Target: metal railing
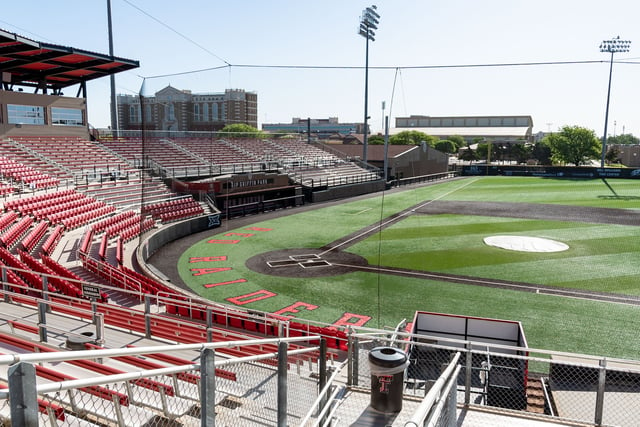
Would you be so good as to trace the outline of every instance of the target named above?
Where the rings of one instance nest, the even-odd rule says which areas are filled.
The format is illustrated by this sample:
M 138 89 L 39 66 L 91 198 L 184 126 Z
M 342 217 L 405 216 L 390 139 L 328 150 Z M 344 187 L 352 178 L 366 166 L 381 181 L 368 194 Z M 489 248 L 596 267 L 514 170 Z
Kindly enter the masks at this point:
M 405 427 L 442 426 L 455 426 L 457 418 L 456 415 L 456 381 L 461 368 L 458 363 L 461 354 L 457 351 L 447 367 L 429 391 L 409 421 L 405 422 Z
M 289 425 L 291 419 L 302 417 L 318 394 L 318 382 L 307 378 L 305 373 L 289 372 L 288 363 L 291 357 L 321 350 L 322 346 L 287 350 L 290 343 L 317 341 L 317 337 L 284 339 L 247 340 L 231 342 L 173 345 L 157 345 L 145 347 L 0 355 L 0 368 L 7 370 L 8 388 L 0 390 L 0 420 L 19 426 L 57 425 L 63 421 L 65 425 L 114 425 L 121 426 L 140 425 L 151 426 L 193 424 L 205 426 L 236 425 L 244 419 L 247 424 L 255 422 L 281 426 Z M 176 352 L 192 352 L 198 355 L 198 362 L 188 364 L 71 379 L 69 367 L 76 363 L 99 370 L 101 366 L 111 367 L 127 357 L 143 360 L 145 355 L 167 355 Z M 243 347 L 276 343 L 278 350 L 271 353 L 220 360 L 216 360 L 216 349 L 223 347 Z M 257 363 L 277 357 L 277 367 Z M 312 372 L 319 378 L 326 378 L 326 372 Z M 36 377 L 50 379 L 48 383 L 36 381 Z M 110 363 L 102 365 L 105 359 L 111 359 Z
M 440 412 L 426 418 L 437 425 L 449 418 L 451 401 L 442 402 L 445 396 L 455 395 L 458 408 L 481 409 L 518 416 L 541 417 L 548 421 L 573 422 L 596 425 L 634 426 L 640 424 L 640 362 L 636 361 L 503 345 L 487 342 L 467 341 L 403 333 L 397 328 L 391 331 L 361 328 L 345 331 L 349 343 L 347 358 L 336 370 L 329 381 L 323 382 L 321 372 L 326 372 L 326 355 L 309 364 L 296 362 L 296 378 L 287 382 L 295 391 L 295 399 L 304 398 L 296 407 L 295 412 L 304 425 L 335 425 L 335 420 L 346 421 L 344 399 L 347 392 L 356 389 L 371 390 L 371 371 L 367 362 L 367 352 L 378 346 L 393 346 L 407 353 L 409 363 L 404 375 L 403 393 L 406 400 L 421 400 L 435 388 L 441 390 L 431 406 Z M 200 419 L 200 392 L 174 372 L 145 369 L 136 374 L 156 384 L 172 385 L 171 389 L 159 385 L 151 401 L 143 397 L 144 390 L 132 395 L 132 378 L 104 376 L 101 381 L 111 381 L 108 386 L 73 382 L 80 378 L 52 381 L 60 384 L 55 392 L 47 388 L 37 388 L 37 395 L 48 403 L 40 403 L 41 413 L 48 421 L 41 425 L 55 425 L 49 419 L 60 416 L 94 418 L 103 413 L 123 417 L 142 417 L 142 413 L 166 420 L 184 416 Z M 83 334 L 90 331 L 99 345 L 105 335 L 105 323 L 101 312 L 96 312 L 103 304 L 94 301 L 86 311 L 77 306 L 81 299 L 68 297 L 69 304 L 64 304 L 61 297 L 42 290 L 39 298 L 27 297 L 19 286 L 4 282 L 2 303 L 15 305 L 22 310 L 33 307 L 28 316 L 14 317 L 4 314 L 5 322 L 15 336 L 29 335 L 34 342 L 55 346 L 56 339 L 75 339 L 74 331 Z M 226 386 L 224 398 L 216 399 L 216 408 L 231 412 L 238 404 L 253 413 L 263 411 L 271 417 L 278 406 L 278 388 L 271 387 L 221 381 Z M 236 376 L 244 370 L 250 373 L 255 384 L 267 383 L 274 379 L 274 365 L 255 364 L 264 357 L 276 357 L 272 353 L 251 359 L 216 361 L 215 369 L 223 369 L 224 364 L 247 363 L 241 370 L 232 370 Z M 148 321 L 158 321 L 160 315 L 152 313 L 151 297 L 145 299 L 145 310 L 139 314 L 145 321 L 138 334 L 128 333 L 132 340 L 157 337 Z M 198 349 L 219 348 L 218 354 L 224 354 L 222 347 L 251 345 L 250 338 L 237 331 L 236 341 L 194 344 Z M 174 325 L 169 331 L 186 329 L 209 332 L 210 320 L 200 326 L 168 317 L 164 323 Z M 10 384 L 7 365 L 33 361 L 19 354 L 0 357 L 0 371 Z M 71 306 L 75 321 L 84 318 L 83 326 L 63 331 L 53 317 L 69 315 Z M 455 370 L 450 373 L 452 391 L 447 392 L 446 381 L 440 379 L 443 367 L 451 364 L 451 356 L 457 354 Z M 60 351 L 56 355 L 40 354 L 29 356 L 40 361 L 36 366 L 50 367 L 53 359 L 64 356 Z M 10 405 L 0 392 L 0 418 L 13 419 Z M 107 407 L 91 406 L 106 403 L 96 399 L 95 393 L 113 390 Z M 245 401 L 248 392 L 261 396 L 261 409 L 252 409 L 253 403 Z M 144 354 L 138 349 L 120 349 L 119 357 Z M 86 359 L 97 358 L 96 354 L 73 351 L 69 355 Z M 294 342 L 285 338 L 259 340 L 263 343 Z M 128 401 L 140 403 L 135 410 L 123 404 Z M 285 321 L 277 331 L 287 336 Z M 183 372 L 201 375 L 192 366 Z M 10 402 L 19 402 L 27 396 L 22 393 Z M 318 332 L 311 337 L 300 337 L 301 341 L 317 339 Z M 100 359 L 114 356 L 101 350 Z M 119 410 L 112 398 L 122 398 Z M 255 321 L 266 320 L 256 313 Z M 125 332 L 134 326 L 119 328 Z M 176 395 L 188 401 L 176 401 Z M 296 353 L 288 352 L 288 358 L 294 357 Z M 27 404 L 23 409 L 34 408 Z M 313 392 L 305 391 L 312 386 Z
M 460 174 L 456 171 L 447 171 L 449 172 L 444 172 L 433 174 L 424 175 L 405 178 L 398 179 L 394 179 L 391 183 L 392 185 L 397 187 L 421 183 L 430 182 L 453 178 Z
M 395 342 L 390 342 L 390 332 L 350 334 L 350 349 L 348 382 L 349 386 L 367 389 L 371 387 L 370 372 L 366 355 L 374 346 L 391 345 L 405 350 L 410 363 L 405 373 L 405 397 L 426 395 L 434 387 L 444 389 L 445 379 L 441 379 L 442 368 L 449 364 L 453 355 L 460 354 L 453 380 L 457 407 L 481 408 L 517 416 L 540 417 L 552 422 L 575 422 L 598 426 L 604 425 L 633 426 L 640 424 L 640 362 L 636 361 L 477 342 L 448 339 L 440 337 L 399 333 Z M 423 425 L 447 425 L 433 420 Z

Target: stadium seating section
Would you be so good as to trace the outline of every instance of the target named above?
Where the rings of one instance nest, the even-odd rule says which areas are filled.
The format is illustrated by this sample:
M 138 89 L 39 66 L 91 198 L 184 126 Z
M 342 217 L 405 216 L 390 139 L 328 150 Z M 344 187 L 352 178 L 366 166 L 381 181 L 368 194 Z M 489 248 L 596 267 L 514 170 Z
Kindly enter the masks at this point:
M 0 196 L 4 199 L 0 216 L 0 267 L 4 267 L 8 289 L 14 301 L 35 306 L 46 290 L 54 311 L 90 320 L 96 312 L 102 314 L 105 324 L 172 342 L 233 341 L 278 336 L 284 332 L 292 336 L 324 335 L 330 348 L 346 351 L 346 334 L 340 329 L 312 325 L 264 313 L 254 313 L 195 300 L 170 284 L 150 278 L 138 272 L 126 262 L 126 243 L 145 232 L 168 223 L 206 214 L 209 208 L 189 196 L 179 195 L 169 189 L 162 179 L 151 177 L 142 171 L 142 149 L 152 168 L 161 168 L 169 175 L 194 175 L 212 173 L 229 173 L 239 165 L 261 165 L 272 162 L 302 185 L 334 185 L 378 179 L 377 175 L 312 145 L 294 139 L 264 140 L 244 138 L 153 138 L 143 141 L 139 138 L 120 138 L 94 142 L 75 137 L 0 137 Z M 38 341 L 39 325 L 12 320 L 11 327 L 34 336 L 33 340 L 22 340 L 14 335 L 0 333 L 0 340 L 26 351 L 55 351 Z M 147 369 L 190 363 L 165 354 L 155 354 L 145 359 L 122 357 L 117 362 Z M 127 395 L 101 387 L 86 387 L 81 391 L 111 402 L 117 401 L 129 411 L 136 411 L 139 420 L 144 411 L 129 402 Z M 72 233 L 80 237 L 73 250 L 81 264 L 77 269 L 59 263 L 59 243 Z M 220 348 L 219 353 L 232 357 L 274 353 L 278 348 L 274 345 Z M 148 299 L 163 309 L 152 316 L 117 302 L 121 295 L 126 295 L 137 304 Z M 76 378 L 61 369 L 37 366 L 37 375 L 56 382 Z M 82 368 L 106 375 L 120 373 L 119 369 L 89 361 L 81 361 Z M 172 385 L 146 380 L 134 385 L 156 391 L 161 389 L 171 399 Z M 71 416 L 62 409 L 40 401 L 40 410 L 52 413 L 60 420 Z M 317 362 L 318 353 L 290 357 L 289 363 Z M 88 281 L 102 285 L 97 297 L 82 286 Z M 236 382 L 236 373 L 216 369 L 216 375 Z M 199 378 L 192 374 L 183 374 L 179 380 L 196 384 Z M 260 363 L 276 365 L 276 359 L 268 359 Z

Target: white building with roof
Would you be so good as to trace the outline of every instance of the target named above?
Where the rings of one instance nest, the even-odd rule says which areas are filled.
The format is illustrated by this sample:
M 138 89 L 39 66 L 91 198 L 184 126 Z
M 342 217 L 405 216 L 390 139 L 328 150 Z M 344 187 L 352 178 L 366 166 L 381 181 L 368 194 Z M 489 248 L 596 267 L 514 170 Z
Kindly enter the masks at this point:
M 447 116 L 437 117 L 417 115 L 412 115 L 408 117 L 396 117 L 395 128 L 390 132 L 394 135 L 403 131 L 412 130 L 418 131 L 444 139 L 454 135 L 462 136 L 466 141 L 470 143 L 479 138 L 492 141 L 511 142 L 532 141 L 533 122 L 531 116 Z

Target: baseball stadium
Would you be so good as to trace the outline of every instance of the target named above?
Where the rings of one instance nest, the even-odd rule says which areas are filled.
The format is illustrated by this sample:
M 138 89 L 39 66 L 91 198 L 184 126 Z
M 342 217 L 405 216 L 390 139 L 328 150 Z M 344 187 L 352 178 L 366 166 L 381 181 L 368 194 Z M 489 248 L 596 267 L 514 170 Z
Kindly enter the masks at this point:
M 632 168 L 580 168 L 509 165 L 449 166 L 448 156 L 417 147 L 406 150 L 431 173 L 415 165 L 390 180 L 385 171 L 344 155 L 302 134 L 247 136 L 211 131 L 180 135 L 145 128 L 122 133 L 92 130 L 86 122 L 86 81 L 137 68 L 137 61 L 36 41 L 0 30 L 0 67 L 4 86 L 0 94 L 0 154 L 2 310 L 0 317 L 0 419 L 4 425 L 98 426 L 294 425 L 315 426 L 452 426 L 637 425 L 640 418 L 639 306 L 640 302 L 640 179 Z M 77 97 L 64 97 L 60 90 L 79 86 Z

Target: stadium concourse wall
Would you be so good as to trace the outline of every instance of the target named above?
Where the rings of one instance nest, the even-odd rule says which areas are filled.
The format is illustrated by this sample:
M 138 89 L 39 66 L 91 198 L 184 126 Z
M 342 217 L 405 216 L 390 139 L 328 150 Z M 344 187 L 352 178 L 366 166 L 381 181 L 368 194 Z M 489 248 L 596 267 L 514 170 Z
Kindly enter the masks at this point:
M 329 324 L 317 325 L 292 321 L 287 317 L 264 312 L 247 311 L 231 306 L 226 309 L 221 309 L 219 304 L 212 305 L 207 301 L 202 299 L 189 297 L 182 301 L 177 298 L 173 303 L 165 302 L 169 313 L 195 320 L 204 320 L 211 323 L 215 318 L 215 322 L 225 326 L 244 330 L 263 335 L 295 337 L 322 335 L 325 339 L 329 348 L 346 351 L 348 341 L 347 332 Z M 202 231 L 221 227 L 221 213 L 196 217 L 164 226 L 143 238 L 135 253 L 135 260 L 146 276 L 162 283 L 170 280 L 160 272 L 145 262 L 162 246 L 177 239 Z
M 462 167 L 461 176 L 527 176 L 557 178 L 584 178 L 589 179 L 612 178 L 620 178 L 627 179 L 640 178 L 640 168 L 615 168 L 609 167 L 605 168 L 595 167 L 570 167 L 548 166 L 527 166 L 495 165 L 477 164 Z
M 160 275 L 158 271 L 152 270 L 145 262 L 159 249 L 163 246 L 173 241 L 189 235 L 210 229 L 220 227 L 221 223 L 221 213 L 217 213 L 207 215 L 199 216 L 166 225 L 158 229 L 143 240 L 136 250 L 135 256 L 137 263 L 149 277 L 157 277 Z M 161 280 L 167 280 L 163 276 Z
M 386 189 L 386 184 L 383 179 L 361 183 L 348 185 L 330 186 L 323 190 L 313 189 L 308 196 L 311 202 L 315 203 L 347 198 L 382 191 Z

